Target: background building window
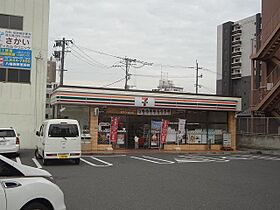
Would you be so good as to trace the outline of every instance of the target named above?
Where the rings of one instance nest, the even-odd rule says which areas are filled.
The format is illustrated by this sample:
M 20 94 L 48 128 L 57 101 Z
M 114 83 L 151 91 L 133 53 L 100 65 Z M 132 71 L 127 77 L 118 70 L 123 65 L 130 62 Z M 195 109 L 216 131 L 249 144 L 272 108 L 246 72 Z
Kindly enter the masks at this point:
M 2 68 L 0 68 L 0 81 L 6 81 L 6 69 Z
M 25 83 L 30 83 L 30 70 L 18 69 L 0 69 L 0 81 L 3 82 L 8 82 Z M 7 77 L 6 75 L 7 73 Z
M 23 17 L 21 16 L 16 16 L 0 14 L 0 28 L 12 29 L 17 30 L 23 30 Z
M 19 70 L 19 81 L 17 82 L 24 83 L 30 83 L 30 70 Z
M 8 69 L 8 82 L 18 82 L 19 78 L 19 74 L 18 71 L 20 70 L 16 69 Z

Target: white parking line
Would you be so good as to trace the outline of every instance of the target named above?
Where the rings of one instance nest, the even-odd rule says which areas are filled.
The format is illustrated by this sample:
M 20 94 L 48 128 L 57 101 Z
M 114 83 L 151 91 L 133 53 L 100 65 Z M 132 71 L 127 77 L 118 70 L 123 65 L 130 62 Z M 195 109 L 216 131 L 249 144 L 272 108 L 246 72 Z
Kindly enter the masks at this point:
M 204 160 L 200 160 L 186 159 L 181 159 L 175 158 L 175 160 L 179 163 L 199 163 L 208 162 L 212 162 L 214 161 Z
M 22 164 L 20 158 L 18 157 L 16 157 L 16 161 L 17 163 Z
M 82 158 L 80 158 L 81 162 L 82 160 L 83 162 L 88 164 L 89 165 L 96 167 L 105 167 L 112 166 L 112 164 L 108 165 L 98 165 L 86 160 Z
M 148 159 L 143 158 L 134 156 L 130 156 L 130 158 L 139 160 L 143 160 L 144 161 L 153 163 L 163 165 L 163 164 L 167 164 L 169 163 L 164 163 L 156 161 L 155 161 Z
M 92 156 L 91 158 L 105 164 L 109 166 L 112 166 L 113 164 L 107 162 Z
M 226 158 L 218 157 L 214 157 L 200 156 L 200 157 L 211 160 L 211 161 L 216 162 L 229 162 L 230 160 Z
M 168 164 L 174 164 L 175 162 L 167 160 L 162 159 L 149 156 L 141 156 L 144 158 L 155 160 L 160 160 L 158 161 L 166 162 Z
M 180 158 L 175 158 L 176 161 L 180 163 L 188 163 L 186 162 L 193 163 L 197 163 L 214 162 L 227 162 L 231 161 L 227 159 L 222 157 L 216 157 L 200 156 L 190 156 L 180 155 L 182 156 L 177 156 Z
M 32 158 L 33 161 L 37 167 L 37 168 L 41 169 L 42 167 L 39 162 L 38 162 L 36 158 Z
M 269 156 L 251 156 L 252 159 L 267 160 L 280 160 L 280 158 Z
M 126 157 L 126 155 L 101 155 L 97 156 L 93 156 L 96 157 L 100 157 L 98 158 L 107 157 L 105 158 L 110 157 Z M 82 157 L 87 157 L 85 156 L 84 156 Z M 89 155 L 88 157 L 90 157 Z

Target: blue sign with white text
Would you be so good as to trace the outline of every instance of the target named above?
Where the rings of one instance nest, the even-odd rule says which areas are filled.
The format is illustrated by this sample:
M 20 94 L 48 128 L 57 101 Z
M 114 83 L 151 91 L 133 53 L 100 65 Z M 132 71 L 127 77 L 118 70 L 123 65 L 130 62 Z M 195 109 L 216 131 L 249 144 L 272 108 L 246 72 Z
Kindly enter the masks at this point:
M 30 50 L 12 49 L 4 48 L 0 48 L 0 67 L 5 68 L 12 68 L 27 69 L 31 69 L 32 59 L 32 51 Z

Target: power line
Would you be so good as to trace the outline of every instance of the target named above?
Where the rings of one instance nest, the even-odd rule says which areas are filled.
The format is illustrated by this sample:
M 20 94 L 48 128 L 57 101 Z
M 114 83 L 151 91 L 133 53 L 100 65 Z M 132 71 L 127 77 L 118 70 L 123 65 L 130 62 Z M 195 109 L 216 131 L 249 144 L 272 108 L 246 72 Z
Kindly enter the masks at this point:
M 156 75 L 150 75 L 130 74 L 129 71 L 130 67 L 137 68 L 141 68 L 147 65 L 152 66 L 157 66 L 170 68 L 177 69 L 190 69 L 196 70 L 196 83 L 195 85 L 196 89 L 196 93 L 198 93 L 198 88 L 202 87 L 200 84 L 199 86 L 198 79 L 203 77 L 202 76 L 198 74 L 198 70 L 206 71 L 218 75 L 222 75 L 219 73 L 203 67 L 199 67 L 197 62 L 196 61 L 196 66 L 191 66 L 175 65 L 167 64 L 155 63 L 147 62 L 139 60 L 126 57 L 123 57 L 104 52 L 102 51 L 90 49 L 86 47 L 79 46 L 75 44 L 75 47 L 80 50 L 83 54 L 95 62 L 97 62 L 89 56 L 89 55 L 84 52 L 84 50 L 92 52 L 98 54 L 115 58 L 120 59 L 120 65 L 112 65 L 111 68 L 114 67 L 119 67 L 124 70 L 126 74 L 125 78 L 121 80 L 121 81 L 125 79 L 125 89 L 128 89 L 128 82 L 130 79 L 131 75 L 135 76 L 146 77 L 159 77 Z M 183 76 L 175 76 L 173 77 L 169 77 L 172 78 L 183 78 Z M 98 62 L 100 65 L 108 67 L 104 64 Z M 136 63 L 142 64 L 140 66 L 136 66 Z M 190 77 L 186 77 L 184 78 L 188 78 Z M 115 82 L 119 82 L 119 79 L 118 81 Z
M 122 78 L 118 80 L 107 85 L 106 85 L 102 87 L 107 87 L 120 82 L 126 79 L 127 78 Z
M 130 74 L 137 77 L 145 77 L 156 78 L 160 78 L 163 76 L 161 75 L 153 75 L 139 74 Z M 187 78 L 191 79 L 194 77 L 188 76 L 176 76 L 172 75 L 170 76 L 169 74 L 168 78 Z
M 156 63 L 150 62 L 146 62 L 135 59 L 133 60 L 136 62 L 141 63 L 145 65 L 156 66 L 166 67 L 171 68 L 175 68 L 179 69 L 177 68 L 186 69 L 195 69 L 195 67 L 193 66 L 174 65 L 166 64 Z M 80 46 L 79 47 L 88 51 L 90 51 L 98 54 L 107 56 L 116 58 L 124 60 L 127 57 L 123 57 L 114 55 L 101 51 L 90 49 L 86 47 Z M 143 67 L 142 65 L 141 67 Z
M 185 69 L 195 69 L 195 67 L 193 66 L 189 66 L 175 65 L 165 64 L 155 63 L 152 65 L 157 66 L 164 67 L 173 68 L 180 69 L 178 68 Z
M 100 51 L 90 49 L 85 47 L 79 46 L 81 48 L 85 49 L 85 50 L 93 52 L 98 54 L 107 56 L 120 59 L 123 59 L 123 57 L 117 56 L 107 53 Z
M 219 75 L 223 75 L 222 74 L 209 69 L 202 67 L 201 70 L 205 71 Z
M 71 54 L 79 60 L 84 62 L 91 66 L 95 67 L 95 69 L 97 65 L 90 62 L 86 59 L 85 59 L 79 55 L 76 55 L 76 54 L 72 52 Z
M 202 88 L 210 92 L 215 93 L 216 93 L 216 91 L 210 88 L 203 85 L 200 85 Z
M 89 59 L 94 62 L 98 64 L 107 68 L 111 68 L 106 65 L 98 61 L 97 61 L 90 56 L 86 53 L 79 47 L 75 44 L 72 45 L 75 47 Z M 72 49 L 74 50 L 73 47 Z

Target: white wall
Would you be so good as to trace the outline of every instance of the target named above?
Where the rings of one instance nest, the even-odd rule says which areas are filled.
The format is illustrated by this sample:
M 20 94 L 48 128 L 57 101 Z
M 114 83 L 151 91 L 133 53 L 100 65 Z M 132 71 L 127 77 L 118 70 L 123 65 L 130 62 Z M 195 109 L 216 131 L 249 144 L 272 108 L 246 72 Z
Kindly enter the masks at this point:
M 0 82 L 0 127 L 8 127 L 13 126 L 21 134 L 20 138 L 21 142 L 21 148 L 34 148 L 35 142 L 36 141 L 35 132 L 39 125 L 43 121 L 45 114 L 45 101 L 46 89 L 47 65 L 48 43 L 49 11 L 49 0 L 0 0 L 0 13 L 3 14 L 23 16 L 23 31 L 30 32 L 32 33 L 32 59 L 31 80 L 31 84 L 7 83 Z M 36 59 L 40 54 L 42 59 Z

